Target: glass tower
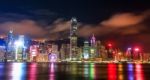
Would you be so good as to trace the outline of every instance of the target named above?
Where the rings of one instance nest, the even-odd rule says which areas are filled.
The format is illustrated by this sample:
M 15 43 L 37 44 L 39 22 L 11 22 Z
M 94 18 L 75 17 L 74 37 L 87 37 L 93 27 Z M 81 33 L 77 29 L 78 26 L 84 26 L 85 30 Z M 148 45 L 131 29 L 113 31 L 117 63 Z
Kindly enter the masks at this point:
M 76 18 L 72 18 L 71 20 L 71 24 L 70 35 L 70 59 L 72 60 L 76 60 L 77 58 L 77 19 Z

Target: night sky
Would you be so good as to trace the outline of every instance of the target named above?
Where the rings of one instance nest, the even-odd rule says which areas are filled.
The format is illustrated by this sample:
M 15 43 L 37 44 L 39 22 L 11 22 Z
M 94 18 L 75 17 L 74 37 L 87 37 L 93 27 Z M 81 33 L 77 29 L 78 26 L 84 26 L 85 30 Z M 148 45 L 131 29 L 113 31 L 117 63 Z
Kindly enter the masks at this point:
M 76 17 L 79 22 L 78 36 L 87 39 L 89 39 L 92 34 L 95 34 L 96 38 L 103 41 L 107 42 L 111 42 L 114 46 L 119 47 L 126 48 L 130 46 L 139 46 L 146 52 L 150 52 L 150 26 L 150 3 L 143 0 L 81 0 L 29 0 L 3 0 L 5 1 L 0 1 L 0 35 L 6 35 L 10 29 L 13 29 L 15 34 L 23 34 L 30 37 L 34 39 L 46 39 L 51 40 L 62 39 L 67 38 L 69 34 L 70 20 L 72 17 Z

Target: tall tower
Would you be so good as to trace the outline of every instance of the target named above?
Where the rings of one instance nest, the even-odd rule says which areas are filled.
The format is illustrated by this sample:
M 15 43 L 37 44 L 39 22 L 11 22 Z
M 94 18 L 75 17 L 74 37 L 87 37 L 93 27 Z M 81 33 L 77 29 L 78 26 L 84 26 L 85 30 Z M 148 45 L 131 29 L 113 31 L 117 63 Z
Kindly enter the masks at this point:
M 71 20 L 71 24 L 70 35 L 70 59 L 72 60 L 76 60 L 77 58 L 77 54 L 78 56 L 77 51 L 77 19 L 76 18 L 72 18 Z
M 91 46 L 94 47 L 95 47 L 96 43 L 96 39 L 94 35 L 95 34 L 93 34 L 90 41 L 91 41 Z
M 9 60 L 13 60 L 14 58 L 14 41 L 13 30 L 10 30 L 7 36 L 6 45 L 6 50 L 5 59 Z
M 83 54 L 83 58 L 85 59 L 89 59 L 90 57 L 90 49 L 89 42 L 88 41 L 84 41 Z
M 93 34 L 90 40 L 91 44 L 90 53 L 90 58 L 95 58 L 97 53 L 96 52 L 96 39 L 94 35 L 95 34 Z

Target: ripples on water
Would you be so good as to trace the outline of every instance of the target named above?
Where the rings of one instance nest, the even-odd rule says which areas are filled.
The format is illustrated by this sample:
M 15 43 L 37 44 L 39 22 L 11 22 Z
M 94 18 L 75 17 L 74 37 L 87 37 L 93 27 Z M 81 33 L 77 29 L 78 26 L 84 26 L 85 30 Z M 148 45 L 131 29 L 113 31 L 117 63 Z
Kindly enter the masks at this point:
M 126 64 L 113 64 L 115 63 L 104 64 L 84 63 L 0 63 L 0 80 L 150 80 L 149 73 L 150 75 L 150 65 L 148 64 L 130 64 L 132 63 Z

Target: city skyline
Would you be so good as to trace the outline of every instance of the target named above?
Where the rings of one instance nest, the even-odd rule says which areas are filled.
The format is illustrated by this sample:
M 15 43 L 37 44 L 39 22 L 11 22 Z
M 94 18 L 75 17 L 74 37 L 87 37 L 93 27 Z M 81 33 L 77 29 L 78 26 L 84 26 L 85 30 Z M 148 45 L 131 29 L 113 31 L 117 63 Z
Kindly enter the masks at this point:
M 0 80 L 149 80 L 150 66 L 150 3 L 145 0 L 0 0 Z
M 14 31 L 14 34 L 21 34 L 26 35 L 34 39 L 51 39 L 49 40 L 63 39 L 68 38 L 68 34 L 70 29 L 70 18 L 72 17 L 76 17 L 79 23 L 78 24 L 79 27 L 78 32 L 78 36 L 87 39 L 93 34 L 95 34 L 96 38 L 102 41 L 109 42 L 111 42 L 115 44 L 114 46 L 125 48 L 125 49 L 130 46 L 140 46 L 145 50 L 143 51 L 149 52 L 150 39 L 149 34 L 150 36 L 149 27 L 149 20 L 150 8 L 148 2 L 144 1 L 130 1 L 126 0 L 120 1 L 119 0 L 113 1 L 80 1 L 50 1 L 46 0 L 43 2 L 42 0 L 34 1 L 24 1 L 17 0 L 15 1 L 2 1 L 0 7 L 1 18 L 0 19 L 0 35 L 6 35 L 8 31 L 9 31 L 12 27 Z

